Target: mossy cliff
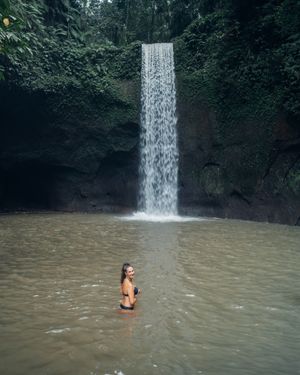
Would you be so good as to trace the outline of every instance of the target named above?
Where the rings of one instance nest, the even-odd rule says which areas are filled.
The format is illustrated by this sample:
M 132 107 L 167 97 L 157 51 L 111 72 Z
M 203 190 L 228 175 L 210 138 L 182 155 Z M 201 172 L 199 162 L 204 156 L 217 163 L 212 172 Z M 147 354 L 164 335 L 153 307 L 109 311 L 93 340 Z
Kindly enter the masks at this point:
M 180 167 L 180 199 L 182 207 L 186 207 L 186 211 L 200 207 L 203 214 L 299 224 L 300 210 L 299 182 L 300 170 L 300 113 L 299 38 L 291 34 L 297 27 L 291 4 L 276 8 L 276 12 L 271 12 L 267 7 L 244 14 L 243 18 L 222 8 L 192 23 L 175 42 L 177 78 L 180 145 L 181 152 Z M 285 29 L 286 21 L 291 25 L 290 31 Z
M 79 48 L 75 46 L 62 46 L 59 52 L 56 45 L 47 56 L 43 56 L 33 65 L 24 66 L 22 70 L 9 72 L 10 80 L 1 86 L 1 100 L 2 112 L 0 167 L 1 172 L 0 189 L 0 204 L 2 209 L 24 209 L 94 210 L 122 210 L 136 205 L 138 170 L 139 109 L 139 81 L 140 45 L 133 44 L 125 50 L 112 47 L 105 47 L 92 50 Z M 136 71 L 130 68 L 132 60 L 136 66 Z M 55 56 L 60 52 L 60 57 Z
M 90 210 L 126 211 L 136 209 L 138 189 L 139 147 L 140 54 L 140 43 L 135 43 L 125 48 L 108 47 L 93 50 L 67 49 L 61 48 L 59 58 L 53 54 L 33 66 L 27 65 L 21 72 L 9 71 L 10 80 L 2 84 L 0 93 L 1 97 L 0 208 L 4 210 L 27 209 Z M 194 48 L 189 45 L 193 31 L 193 25 L 187 34 L 175 41 L 175 53 L 180 164 L 179 169 L 179 209 L 182 213 L 259 220 L 292 224 L 300 223 L 300 134 L 297 116 L 289 116 L 278 104 L 284 95 L 279 89 L 274 92 L 263 84 L 248 82 L 245 77 L 238 84 L 222 75 L 214 64 L 207 65 L 201 61 L 194 61 Z
M 256 108 L 250 108 L 254 112 L 240 118 L 227 118 L 228 111 L 220 112 L 215 110 L 203 85 L 201 94 L 197 85 L 197 96 L 194 91 L 195 85 L 194 79 L 199 78 L 184 74 L 177 74 L 178 100 L 178 121 L 180 160 L 179 174 L 180 178 L 179 198 L 182 212 L 214 216 L 237 218 L 294 224 L 299 223 L 300 205 L 299 183 L 300 171 L 300 134 L 298 129 L 281 114 L 275 114 L 271 117 L 264 113 L 259 113 Z

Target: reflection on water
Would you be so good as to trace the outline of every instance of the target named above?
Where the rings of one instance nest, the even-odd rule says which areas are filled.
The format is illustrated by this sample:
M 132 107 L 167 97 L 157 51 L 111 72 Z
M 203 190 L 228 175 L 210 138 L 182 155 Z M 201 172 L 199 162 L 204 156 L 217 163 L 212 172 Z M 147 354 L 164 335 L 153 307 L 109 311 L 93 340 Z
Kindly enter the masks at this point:
M 286 226 L 223 220 L 160 223 L 124 220 L 109 215 L 67 214 L 23 215 L 0 215 L 0 294 L 1 302 L 0 325 L 0 373 L 8 375 L 29 374 L 65 375 L 122 374 L 128 375 L 177 374 L 300 374 L 299 352 L 300 332 L 299 251 L 300 229 Z M 124 261 L 129 261 L 136 267 L 136 284 L 143 289 L 134 315 L 118 313 L 120 268 Z

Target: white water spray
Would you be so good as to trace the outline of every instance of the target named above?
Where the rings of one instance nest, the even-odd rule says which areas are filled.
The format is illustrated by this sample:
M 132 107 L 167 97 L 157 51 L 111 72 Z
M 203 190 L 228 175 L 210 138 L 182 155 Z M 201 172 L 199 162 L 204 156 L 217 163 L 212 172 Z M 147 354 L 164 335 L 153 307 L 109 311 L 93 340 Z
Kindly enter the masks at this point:
M 141 102 L 142 106 L 141 113 L 141 148 L 140 181 L 139 211 L 147 215 L 170 216 L 177 215 L 177 197 L 178 155 L 176 125 L 177 120 L 176 115 L 176 98 L 173 47 L 172 43 L 162 43 L 158 44 L 142 44 L 142 93 Z

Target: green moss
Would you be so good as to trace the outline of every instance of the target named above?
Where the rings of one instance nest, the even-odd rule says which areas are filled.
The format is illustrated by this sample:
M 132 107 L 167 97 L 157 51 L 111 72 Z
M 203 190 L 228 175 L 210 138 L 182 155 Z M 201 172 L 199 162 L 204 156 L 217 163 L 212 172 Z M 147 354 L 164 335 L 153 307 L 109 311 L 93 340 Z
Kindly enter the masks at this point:
M 141 45 L 139 41 L 126 46 L 119 48 L 109 44 L 103 44 L 84 46 L 73 40 L 66 40 L 62 42 L 53 38 L 44 39 L 43 48 L 36 54 L 28 57 L 27 61 L 16 61 L 15 65 L 8 71 L 9 81 L 29 91 L 39 91 L 51 94 L 60 93 L 66 90 L 85 90 L 88 95 L 95 95 L 102 94 L 104 97 L 118 100 L 121 93 L 118 81 L 129 80 L 135 80 L 139 78 L 141 62 Z M 124 102 L 125 96 L 119 98 Z
M 290 190 L 291 192 L 297 196 L 300 196 L 300 165 L 299 163 L 291 170 L 290 170 L 288 174 L 286 179 L 287 181 L 287 186 Z
M 178 71 L 176 78 L 176 82 L 177 94 L 180 99 L 181 100 L 192 103 L 197 103 L 200 99 L 205 103 L 215 108 L 215 98 L 213 94 L 213 90 L 210 86 L 210 82 L 206 78 L 202 71 L 188 72 L 184 72 Z
M 288 118 L 299 118 L 300 114 L 299 93 L 299 76 L 296 72 L 298 67 L 299 34 L 280 38 L 280 28 L 285 27 L 280 15 L 270 9 L 261 9 L 268 14 L 261 13 L 261 18 L 255 20 L 260 30 L 259 36 L 252 25 L 243 25 L 231 18 L 232 14 L 221 7 L 213 12 L 193 22 L 180 37 L 175 40 L 175 59 L 178 78 L 178 91 L 183 100 L 194 101 L 200 97 L 208 103 L 216 114 L 221 136 L 229 141 L 230 135 L 243 122 L 253 123 L 260 122 L 268 128 L 272 128 L 274 120 L 279 112 L 284 112 Z M 255 34 L 257 38 L 250 39 L 251 32 Z M 288 13 L 284 13 L 287 18 L 291 17 Z
M 205 193 L 210 197 L 215 198 L 222 197 L 224 193 L 224 177 L 220 167 L 216 166 L 208 166 L 210 167 L 205 167 L 201 172 L 200 179 L 200 183 Z

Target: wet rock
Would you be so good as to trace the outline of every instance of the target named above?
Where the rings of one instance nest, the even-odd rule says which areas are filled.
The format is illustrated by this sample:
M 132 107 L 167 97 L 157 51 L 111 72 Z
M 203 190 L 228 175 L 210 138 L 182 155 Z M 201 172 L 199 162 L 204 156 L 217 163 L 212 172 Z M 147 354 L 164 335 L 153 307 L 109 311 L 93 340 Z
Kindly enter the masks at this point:
M 139 146 L 139 87 L 127 81 L 122 87 L 119 97 L 108 101 L 99 95 L 87 97 L 86 93 L 78 91 L 64 95 L 26 92 L 19 89 L 1 90 L 0 171 L 0 210 L 35 209 L 80 211 L 126 211 L 136 209 L 138 192 Z M 282 115 L 267 126 L 259 121 L 234 123 L 226 128 L 218 119 L 203 97 L 197 96 L 191 98 L 185 95 L 179 76 L 177 81 L 178 91 L 177 111 L 178 119 L 179 169 L 179 211 L 183 214 L 224 217 L 284 223 L 299 226 L 300 216 L 300 129 L 290 124 Z

